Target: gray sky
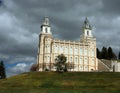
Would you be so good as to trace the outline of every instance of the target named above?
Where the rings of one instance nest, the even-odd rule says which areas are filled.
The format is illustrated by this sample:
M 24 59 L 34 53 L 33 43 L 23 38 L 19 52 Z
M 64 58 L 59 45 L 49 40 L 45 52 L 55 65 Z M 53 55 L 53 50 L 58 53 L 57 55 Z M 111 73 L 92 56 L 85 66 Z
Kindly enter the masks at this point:
M 49 17 L 52 29 L 52 31 L 54 38 L 64 39 L 67 40 L 79 40 L 80 38 L 81 31 L 81 27 L 86 16 L 89 20 L 93 28 L 93 33 L 94 35 L 97 39 L 97 45 L 101 50 L 102 46 L 106 46 L 105 47 L 111 46 L 117 54 L 120 50 L 120 42 L 119 44 L 120 36 L 119 38 L 120 30 L 119 32 L 120 26 L 120 0 L 3 0 L 3 1 L 0 5 L 0 60 L 4 60 L 5 64 L 6 64 L 8 76 L 11 75 L 21 72 L 28 71 L 31 64 L 36 62 L 37 51 L 38 47 L 38 36 L 40 32 L 40 25 L 44 17 Z

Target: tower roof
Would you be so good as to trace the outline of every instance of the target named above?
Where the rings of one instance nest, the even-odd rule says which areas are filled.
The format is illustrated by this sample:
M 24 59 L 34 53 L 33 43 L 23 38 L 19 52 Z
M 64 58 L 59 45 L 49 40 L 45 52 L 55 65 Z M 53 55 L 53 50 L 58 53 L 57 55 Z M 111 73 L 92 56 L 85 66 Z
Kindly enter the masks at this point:
M 92 28 L 89 22 L 87 16 L 85 20 L 82 28 L 85 29 L 90 29 L 91 31 Z
M 45 17 L 42 24 L 44 26 L 50 26 L 49 22 L 49 18 L 47 17 Z

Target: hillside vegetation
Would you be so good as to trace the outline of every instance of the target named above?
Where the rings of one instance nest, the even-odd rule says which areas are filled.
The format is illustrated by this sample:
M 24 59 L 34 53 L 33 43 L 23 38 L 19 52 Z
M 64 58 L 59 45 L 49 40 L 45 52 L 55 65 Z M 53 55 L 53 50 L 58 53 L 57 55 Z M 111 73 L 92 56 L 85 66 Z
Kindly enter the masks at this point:
M 0 80 L 0 93 L 120 93 L 120 73 L 104 72 L 84 72 L 68 72 L 64 73 L 50 72 L 31 72 L 29 73 L 25 73 L 15 76 L 2 80 Z

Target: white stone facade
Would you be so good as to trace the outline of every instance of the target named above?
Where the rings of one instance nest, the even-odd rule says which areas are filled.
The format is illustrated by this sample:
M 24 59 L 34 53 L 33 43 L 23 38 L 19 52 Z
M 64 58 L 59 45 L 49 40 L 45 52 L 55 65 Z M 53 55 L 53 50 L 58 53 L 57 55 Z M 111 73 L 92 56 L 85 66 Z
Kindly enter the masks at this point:
M 111 62 L 112 66 L 112 70 L 110 71 L 119 72 L 120 72 L 120 62 L 114 61 Z
M 45 18 L 41 26 L 41 32 L 39 36 L 39 44 L 38 51 L 37 62 L 39 65 L 39 71 L 45 71 L 46 69 L 51 71 L 55 71 L 56 70 L 54 65 L 56 56 L 61 55 L 59 54 L 64 54 L 67 58 L 67 63 L 69 64 L 73 64 L 73 67 L 68 69 L 70 71 L 94 71 L 98 70 L 98 62 L 96 56 L 96 38 L 93 37 L 92 33 L 92 29 L 87 19 L 85 20 L 82 28 L 82 34 L 79 42 L 72 41 L 58 40 L 53 38 L 51 30 L 51 27 L 49 23 L 49 19 L 47 18 Z

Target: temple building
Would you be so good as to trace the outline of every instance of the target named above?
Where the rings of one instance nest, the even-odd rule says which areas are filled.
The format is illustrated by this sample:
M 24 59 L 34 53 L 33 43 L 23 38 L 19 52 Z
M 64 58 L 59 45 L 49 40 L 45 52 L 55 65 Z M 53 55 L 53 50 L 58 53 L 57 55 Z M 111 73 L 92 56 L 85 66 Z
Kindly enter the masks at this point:
M 69 64 L 73 64 L 73 66 L 68 68 L 68 71 L 97 71 L 98 69 L 98 60 L 96 56 L 96 39 L 93 35 L 92 32 L 92 28 L 87 18 L 85 20 L 82 27 L 82 34 L 80 36 L 80 41 L 70 41 L 55 39 L 53 36 L 50 23 L 49 20 L 49 18 L 45 17 L 42 24 L 41 25 L 41 31 L 39 37 L 39 44 L 38 49 L 37 62 L 39 65 L 39 71 L 46 71 L 44 70 L 56 71 L 56 69 L 54 65 L 56 56 L 61 55 L 59 54 L 64 54 L 67 58 L 67 63 Z

